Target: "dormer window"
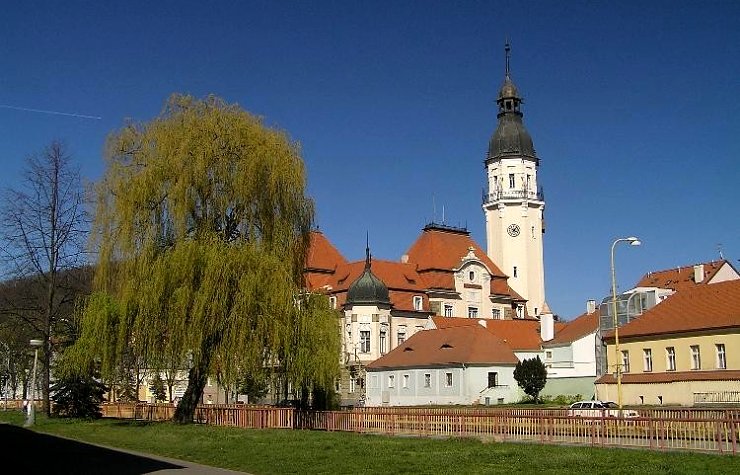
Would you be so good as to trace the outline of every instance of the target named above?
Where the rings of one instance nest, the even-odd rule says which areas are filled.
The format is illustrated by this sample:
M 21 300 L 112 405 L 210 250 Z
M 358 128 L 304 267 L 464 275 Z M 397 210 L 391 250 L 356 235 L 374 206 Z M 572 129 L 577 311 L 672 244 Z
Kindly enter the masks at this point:
M 413 304 L 414 310 L 419 311 L 423 310 L 423 297 L 421 296 L 414 296 L 413 299 Z
M 335 309 L 336 309 L 337 303 L 337 298 L 334 296 L 330 296 L 332 297 L 329 297 L 330 308 Z

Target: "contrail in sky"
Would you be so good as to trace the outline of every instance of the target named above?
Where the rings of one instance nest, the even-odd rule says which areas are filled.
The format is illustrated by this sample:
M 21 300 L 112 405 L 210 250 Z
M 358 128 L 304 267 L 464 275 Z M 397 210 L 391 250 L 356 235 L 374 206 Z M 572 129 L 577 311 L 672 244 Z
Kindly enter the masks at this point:
M 97 120 L 101 120 L 103 117 L 72 113 L 62 112 L 21 107 L 0 104 L 0 108 L 10 109 L 24 111 L 41 113 L 54 115 L 58 115 L 88 119 Z

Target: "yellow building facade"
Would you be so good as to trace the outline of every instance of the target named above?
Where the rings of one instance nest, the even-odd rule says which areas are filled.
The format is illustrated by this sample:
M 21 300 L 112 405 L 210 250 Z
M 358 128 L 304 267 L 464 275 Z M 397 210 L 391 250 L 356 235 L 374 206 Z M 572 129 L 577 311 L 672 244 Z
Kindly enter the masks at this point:
M 620 386 L 623 405 L 676 405 L 685 406 L 740 403 L 740 282 L 734 281 L 707 285 L 679 292 L 630 323 L 619 328 L 619 349 L 613 332 L 603 335 L 607 346 L 608 373 L 596 380 L 597 399 L 619 401 Z M 621 369 L 621 386 L 616 383 L 617 364 Z

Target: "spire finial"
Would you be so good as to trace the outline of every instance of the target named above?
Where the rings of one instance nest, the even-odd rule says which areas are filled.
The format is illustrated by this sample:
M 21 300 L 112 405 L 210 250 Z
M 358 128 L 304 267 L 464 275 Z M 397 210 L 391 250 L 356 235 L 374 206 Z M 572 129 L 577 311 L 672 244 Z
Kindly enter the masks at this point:
M 507 35 L 505 46 L 505 56 L 506 60 L 505 65 L 505 76 L 508 78 L 510 75 L 510 57 L 511 47 L 510 42 Z
M 365 269 L 370 269 L 371 265 L 371 257 L 369 247 L 369 232 L 366 232 L 366 258 Z

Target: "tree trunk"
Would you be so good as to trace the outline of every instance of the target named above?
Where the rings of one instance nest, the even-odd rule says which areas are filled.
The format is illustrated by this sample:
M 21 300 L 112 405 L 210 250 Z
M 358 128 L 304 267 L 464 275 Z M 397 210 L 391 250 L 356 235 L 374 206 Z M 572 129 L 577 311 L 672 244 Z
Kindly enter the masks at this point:
M 208 377 L 208 373 L 213 349 L 220 340 L 221 336 L 216 334 L 212 334 L 204 338 L 201 347 L 201 355 L 197 362 L 188 372 L 188 385 L 181 400 L 178 404 L 173 419 L 175 423 L 193 423 L 195 410 L 200 402 Z

